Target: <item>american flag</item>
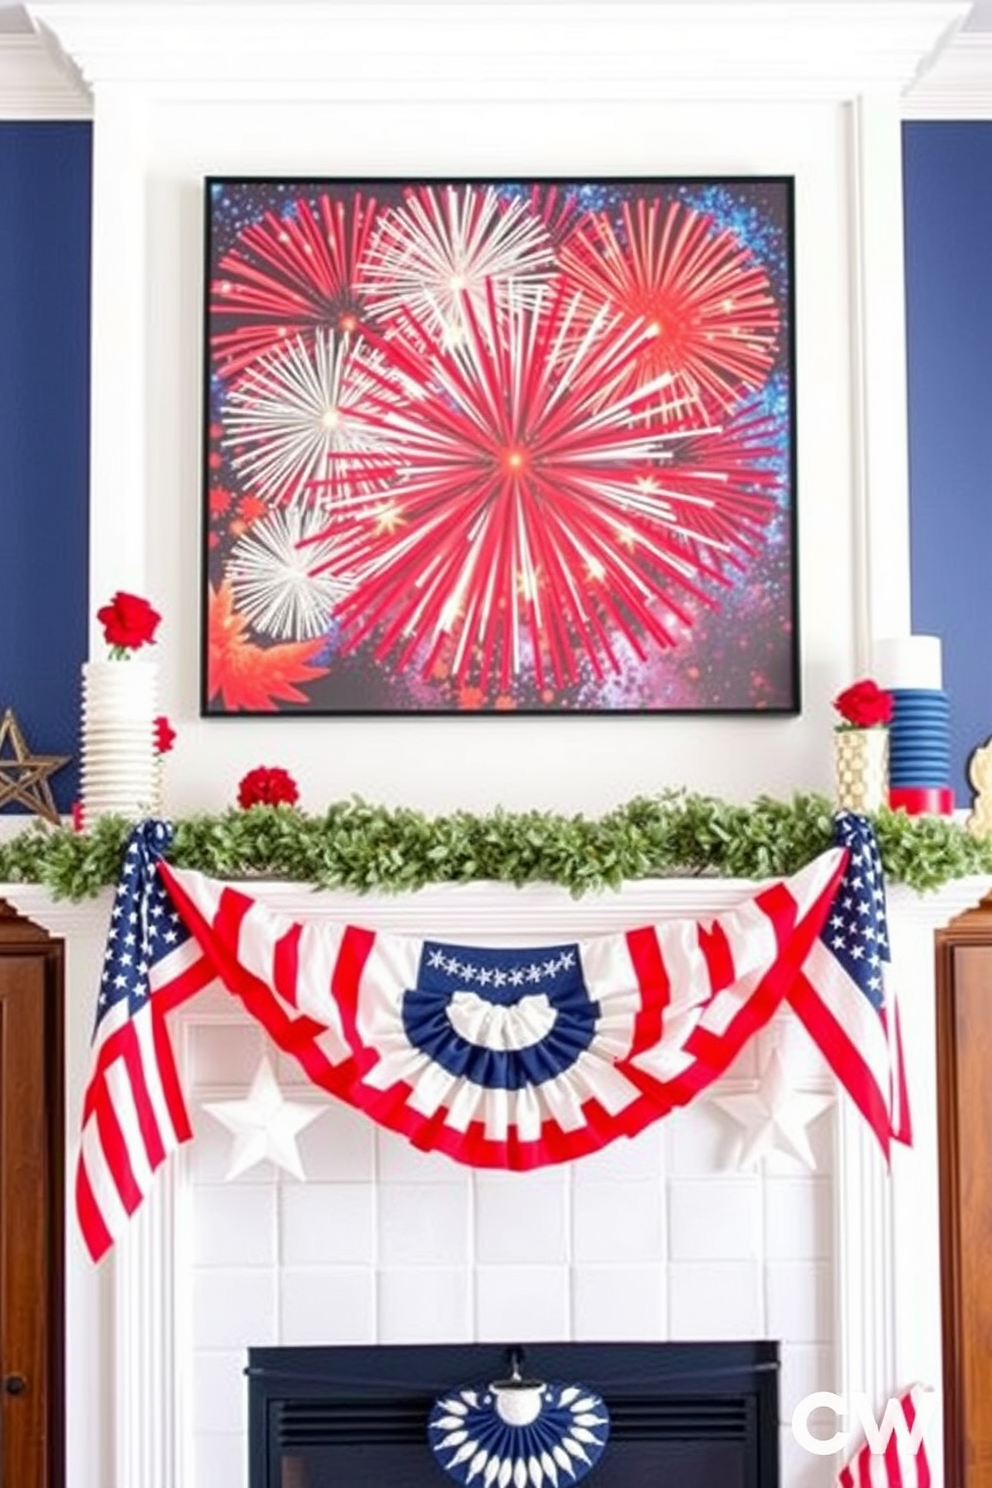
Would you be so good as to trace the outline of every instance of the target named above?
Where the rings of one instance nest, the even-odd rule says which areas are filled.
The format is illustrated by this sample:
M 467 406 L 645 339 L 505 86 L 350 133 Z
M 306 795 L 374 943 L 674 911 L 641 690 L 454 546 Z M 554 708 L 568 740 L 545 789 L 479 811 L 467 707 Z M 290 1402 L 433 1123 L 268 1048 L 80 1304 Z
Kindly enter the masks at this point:
M 889 1402 L 885 1415 L 894 1429 L 885 1441 L 868 1439 L 836 1476 L 836 1488 L 931 1488 L 932 1478 L 923 1433 L 929 1416 L 926 1412 L 918 1420 L 921 1386 L 913 1386 Z
M 876 1136 L 887 1159 L 892 1140 L 908 1144 L 912 1139 L 901 1035 L 894 993 L 887 985 L 886 969 L 891 960 L 882 865 L 872 825 L 866 818 L 843 811 L 835 822 L 835 841 L 849 853 L 845 873 L 821 933 L 788 1000 Z
M 169 1153 L 192 1135 L 165 1017 L 170 1009 L 200 991 L 213 977 L 213 971 L 175 909 L 158 875 L 156 864 L 169 845 L 172 832 L 164 822 L 147 821 L 135 828 L 129 840 L 112 910 L 99 992 L 90 1076 L 83 1102 L 81 1142 L 76 1174 L 76 1208 L 82 1235 L 93 1260 L 98 1260 L 117 1238 L 151 1186 L 153 1174 Z

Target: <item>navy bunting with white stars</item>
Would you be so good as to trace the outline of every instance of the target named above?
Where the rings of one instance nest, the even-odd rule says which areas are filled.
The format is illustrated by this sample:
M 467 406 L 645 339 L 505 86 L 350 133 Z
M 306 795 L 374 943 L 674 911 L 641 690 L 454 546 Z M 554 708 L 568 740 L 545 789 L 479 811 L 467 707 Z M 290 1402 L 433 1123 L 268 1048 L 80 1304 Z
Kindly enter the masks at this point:
M 405 992 L 402 1011 L 404 1029 L 410 1043 L 453 1075 L 467 1078 L 484 1087 L 517 1090 L 564 1073 L 593 1041 L 601 1006 L 591 999 L 583 977 L 578 945 L 574 944 L 536 949 L 464 947 L 426 940 L 421 955 L 416 987 Z M 493 1010 L 530 1004 L 532 1041 L 524 1048 L 495 1048 L 463 1036 L 450 1012 L 452 999 L 461 996 L 467 1017 L 493 1018 Z

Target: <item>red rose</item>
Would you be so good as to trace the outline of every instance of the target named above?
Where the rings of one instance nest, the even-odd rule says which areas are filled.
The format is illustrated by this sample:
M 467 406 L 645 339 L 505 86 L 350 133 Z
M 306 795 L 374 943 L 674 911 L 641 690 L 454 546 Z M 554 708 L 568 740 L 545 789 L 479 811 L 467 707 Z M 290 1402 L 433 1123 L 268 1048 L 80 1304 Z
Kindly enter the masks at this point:
M 295 782 L 284 768 L 259 766 L 251 770 L 242 778 L 238 790 L 238 804 L 246 809 L 258 804 L 276 805 L 281 804 L 293 804 L 298 800 L 299 792 Z
M 103 626 L 105 638 L 113 654 L 120 657 L 129 651 L 152 642 L 161 617 L 145 599 L 119 590 L 110 603 L 97 611 L 97 618 Z
M 167 717 L 159 716 L 154 720 L 155 732 L 155 743 L 156 751 L 160 754 L 168 753 L 173 748 L 176 737 L 176 732 L 172 727 Z
M 890 693 L 882 689 L 871 679 L 863 679 L 853 684 L 834 699 L 833 704 L 848 727 L 865 728 L 886 725 L 891 721 L 893 710 L 893 700 Z

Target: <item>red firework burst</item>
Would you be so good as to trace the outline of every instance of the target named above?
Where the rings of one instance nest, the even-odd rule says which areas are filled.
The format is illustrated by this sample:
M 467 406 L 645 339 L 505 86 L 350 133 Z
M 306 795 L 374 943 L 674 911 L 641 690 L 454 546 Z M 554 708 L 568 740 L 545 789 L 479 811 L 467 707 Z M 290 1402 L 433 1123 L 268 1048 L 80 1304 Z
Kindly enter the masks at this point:
M 227 379 L 243 370 L 260 352 L 272 351 L 276 344 L 320 327 L 354 335 L 366 322 L 367 310 L 357 286 L 357 266 L 368 244 L 376 214 L 376 198 L 364 200 L 358 191 L 347 202 L 323 193 L 314 204 L 299 198 L 285 216 L 270 211 L 240 234 L 237 243 L 221 260 L 211 288 L 211 312 L 216 328 L 212 341 L 218 372 Z
M 709 603 L 699 578 L 715 576 L 714 543 L 728 553 L 753 533 L 753 515 L 734 469 L 725 470 L 720 499 L 707 487 L 704 500 L 691 497 L 691 481 L 719 483 L 716 469 L 704 474 L 687 461 L 678 498 L 651 490 L 649 478 L 671 476 L 670 450 L 688 434 L 702 441 L 705 430 L 672 431 L 659 414 L 654 384 L 631 385 L 647 334 L 643 327 L 606 308 L 580 326 L 579 292 L 563 281 L 534 304 L 500 309 L 491 285 L 481 315 L 466 296 L 461 306 L 466 335 L 454 348 L 410 313 L 402 337 L 382 341 L 381 350 L 412 396 L 404 408 L 369 405 L 365 416 L 389 429 L 404 451 L 393 482 L 352 504 L 346 519 L 313 538 L 334 537 L 335 555 L 325 567 L 349 573 L 349 592 L 335 608 L 347 653 L 372 640 L 375 657 L 401 670 L 416 664 L 427 678 L 443 660 L 455 685 L 504 695 L 526 673 L 538 689 L 578 683 L 584 662 L 598 680 L 623 669 L 625 651 L 645 661 L 650 648 L 672 646 L 671 622 L 692 623 L 686 599 Z M 745 532 L 735 536 L 735 511 Z M 727 510 L 713 516 L 722 497 Z
M 590 212 L 559 251 L 562 267 L 589 293 L 590 314 L 605 299 L 628 319 L 645 327 L 646 335 L 631 375 L 636 382 L 645 383 L 668 377 L 659 401 L 664 416 L 672 421 L 706 423 L 727 414 L 742 396 L 763 386 L 776 355 L 780 316 L 765 271 L 731 231 L 717 227 L 712 219 L 681 202 L 640 199 L 622 204 L 622 236 L 606 212 Z
M 718 576 L 729 566 L 742 567 L 740 559 L 757 555 L 766 528 L 776 513 L 783 488 L 783 474 L 777 441 L 780 431 L 777 421 L 758 407 L 744 405 L 725 426 L 703 430 L 687 429 L 684 438 L 672 443 L 654 468 L 638 473 L 638 486 L 650 491 L 655 502 L 668 504 L 672 521 L 692 549 L 701 567 Z

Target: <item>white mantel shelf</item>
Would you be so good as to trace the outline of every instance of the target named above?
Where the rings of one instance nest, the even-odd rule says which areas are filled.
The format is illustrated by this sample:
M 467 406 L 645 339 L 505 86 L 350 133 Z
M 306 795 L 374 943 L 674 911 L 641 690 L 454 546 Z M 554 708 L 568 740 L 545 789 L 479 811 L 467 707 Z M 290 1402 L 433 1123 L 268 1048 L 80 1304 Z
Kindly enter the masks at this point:
M 938 1386 L 941 1366 L 935 1064 L 934 930 L 978 902 L 991 886 L 985 877 L 956 880 L 935 893 L 918 894 L 897 885 L 888 890 L 894 981 L 899 990 L 914 1107 L 915 1147 L 897 1150 L 889 1176 L 863 1123 L 844 1098 L 835 1110 L 835 1346 L 838 1394 L 862 1389 L 881 1402 L 898 1386 L 919 1378 Z M 173 1305 L 178 1251 L 176 1167 L 169 1163 L 111 1262 L 92 1269 L 70 1229 L 68 1278 L 69 1488 L 185 1488 L 181 1376 L 183 1341 Z M 396 897 L 317 892 L 299 883 L 253 883 L 252 892 L 282 912 L 342 918 L 388 930 L 429 934 L 434 929 L 464 940 L 553 940 L 565 935 L 604 933 L 671 916 L 711 916 L 756 890 L 751 881 L 700 878 L 645 881 L 578 899 L 549 884 L 522 888 L 486 883 L 435 887 Z M 59 901 L 37 886 L 0 885 L 0 896 L 68 943 L 67 1036 L 71 1070 L 86 1069 L 78 1051 L 88 1040 L 111 891 L 81 905 Z M 81 1088 L 68 1090 L 69 1182 L 74 1158 Z M 116 1421 L 116 1432 L 94 1447 L 92 1421 Z M 941 1461 L 938 1423 L 930 1439 L 932 1463 Z M 179 1023 L 197 999 L 173 1015 Z

